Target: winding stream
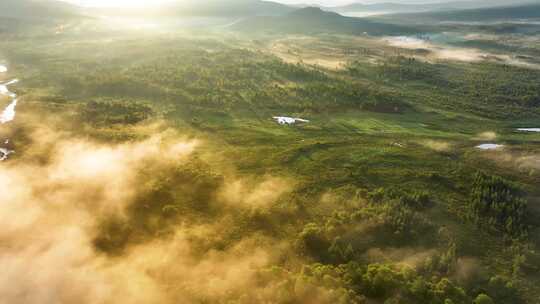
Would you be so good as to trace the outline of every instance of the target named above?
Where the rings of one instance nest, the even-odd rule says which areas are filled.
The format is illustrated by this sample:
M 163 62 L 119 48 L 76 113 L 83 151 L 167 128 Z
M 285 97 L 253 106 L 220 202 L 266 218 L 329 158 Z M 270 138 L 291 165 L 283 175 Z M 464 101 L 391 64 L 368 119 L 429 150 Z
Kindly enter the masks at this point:
M 17 102 L 17 95 L 9 90 L 9 86 L 16 84 L 18 81 L 18 79 L 13 79 L 13 80 L 0 84 L 0 95 L 8 96 L 11 100 L 7 107 L 0 113 L 0 124 L 5 124 L 14 120 L 15 119 Z M 14 151 L 8 149 L 5 145 L 9 144 L 9 140 L 5 140 L 4 142 L 0 144 L 0 161 L 6 160 L 10 154 L 14 153 Z M 0 73 L 6 73 L 8 70 L 6 66 L 0 64 Z
M 516 130 L 519 130 L 517 131 L 524 132 L 531 132 L 540 133 L 540 128 L 520 128 Z

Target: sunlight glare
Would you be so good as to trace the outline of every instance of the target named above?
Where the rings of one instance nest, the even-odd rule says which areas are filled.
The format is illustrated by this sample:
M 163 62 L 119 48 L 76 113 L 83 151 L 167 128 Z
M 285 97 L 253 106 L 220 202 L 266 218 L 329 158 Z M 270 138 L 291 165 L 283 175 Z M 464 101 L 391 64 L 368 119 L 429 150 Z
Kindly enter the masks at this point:
M 76 4 L 87 7 L 118 7 L 129 8 L 144 7 L 157 6 L 173 1 L 171 0 L 76 0 Z

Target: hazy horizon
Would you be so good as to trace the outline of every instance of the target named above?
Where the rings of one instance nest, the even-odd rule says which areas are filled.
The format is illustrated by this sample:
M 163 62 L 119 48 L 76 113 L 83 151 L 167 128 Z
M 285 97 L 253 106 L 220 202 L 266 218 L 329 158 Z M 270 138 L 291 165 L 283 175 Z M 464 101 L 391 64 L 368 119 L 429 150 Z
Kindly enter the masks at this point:
M 309 5 L 338 6 L 356 3 L 372 4 L 375 3 L 385 3 L 389 2 L 393 3 L 416 4 L 435 3 L 454 2 L 469 2 L 475 0 L 355 0 L 281 0 L 265 0 L 263 1 L 276 2 L 291 5 L 298 5 L 302 4 Z M 108 0 L 61 0 L 64 1 L 85 6 L 146 6 L 163 4 L 169 2 L 182 2 L 177 0 L 116 0 L 112 1 Z M 509 0 L 499 0 L 498 3 L 502 3 L 506 2 L 509 4 L 515 3 L 515 1 Z M 534 2 L 533 0 L 529 2 Z

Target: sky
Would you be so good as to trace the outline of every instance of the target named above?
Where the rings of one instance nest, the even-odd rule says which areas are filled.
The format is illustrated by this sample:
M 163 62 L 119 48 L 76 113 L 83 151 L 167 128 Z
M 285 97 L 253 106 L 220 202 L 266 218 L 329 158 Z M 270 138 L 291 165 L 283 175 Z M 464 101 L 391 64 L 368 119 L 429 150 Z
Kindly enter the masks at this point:
M 287 4 L 316 4 L 328 6 L 335 6 L 349 4 L 355 2 L 359 2 L 361 1 L 345 0 L 308 0 L 304 1 L 300 0 L 279 0 L 274 2 L 279 2 Z
M 66 1 L 74 3 L 85 6 L 99 7 L 116 6 L 123 6 L 138 7 L 151 5 L 153 6 L 169 2 L 180 1 L 178 0 L 64 0 Z M 279 2 L 287 4 L 317 4 L 329 6 L 335 6 L 358 2 L 354 0 L 272 0 L 275 2 Z M 375 2 L 378 0 L 368 0 L 363 2 Z M 404 1 L 404 0 L 400 0 L 395 0 L 395 2 Z M 181 0 L 184 1 L 196 1 L 194 0 Z M 405 0 L 406 2 L 411 0 Z
M 274 2 L 279 2 L 287 4 L 317 4 L 329 6 L 335 6 L 348 4 L 356 2 L 366 3 L 383 2 L 409 2 L 411 1 L 395 0 L 386 0 L 382 1 L 372 0 L 361 1 L 347 0 L 277 0 Z M 429 0 L 425 1 L 423 2 L 429 2 Z
M 316 4 L 328 6 L 336 6 L 348 4 L 355 2 L 366 3 L 395 2 L 393 3 L 425 3 L 448 2 L 453 0 L 273 0 L 271 1 L 289 4 Z M 168 2 L 179 1 L 197 1 L 195 0 L 63 0 L 86 6 L 98 6 L 102 7 L 113 6 L 125 6 L 136 7 L 152 5 L 154 6 Z M 512 0 L 508 0 L 508 3 L 512 3 Z M 461 0 L 464 1 L 468 0 Z
M 65 0 L 67 1 L 86 6 L 137 6 L 158 5 L 162 3 L 170 2 L 174 2 L 176 0 Z M 287 4 L 309 4 L 334 5 L 339 5 L 348 4 L 356 1 L 353 0 L 274 0 L 275 2 L 279 2 Z M 191 1 L 189 0 L 182 0 L 185 1 Z
M 465 2 L 473 0 L 273 0 L 271 1 L 279 2 L 287 4 L 318 4 L 328 6 L 336 6 L 348 4 L 356 2 L 361 3 L 369 4 L 370 3 L 382 3 L 386 2 L 399 3 L 437 3 L 444 2 L 463 1 Z M 514 0 L 510 0 L 504 1 L 499 0 L 495 2 L 505 2 L 509 4 L 513 4 Z M 488 0 L 484 0 L 487 2 Z

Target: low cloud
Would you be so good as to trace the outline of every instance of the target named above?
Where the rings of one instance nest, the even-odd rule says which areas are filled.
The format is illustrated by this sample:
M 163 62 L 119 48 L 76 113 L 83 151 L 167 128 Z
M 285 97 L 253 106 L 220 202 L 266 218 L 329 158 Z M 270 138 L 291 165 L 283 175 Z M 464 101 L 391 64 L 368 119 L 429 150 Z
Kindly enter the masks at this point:
M 391 46 L 406 49 L 417 50 L 425 50 L 430 52 L 425 57 L 429 59 L 447 60 L 451 60 L 471 62 L 476 62 L 484 60 L 489 55 L 476 49 L 471 49 L 452 47 L 444 47 L 436 45 L 429 41 L 418 38 L 401 36 L 403 37 L 395 37 L 385 38 L 384 41 Z
M 451 150 L 453 145 L 448 142 L 444 141 L 429 140 L 425 140 L 425 141 L 420 142 L 420 144 L 427 148 L 434 150 L 438 152 L 447 152 Z
M 488 153 L 484 156 L 498 163 L 499 165 L 511 168 L 512 169 L 524 172 L 531 174 L 537 174 L 540 170 L 540 154 L 532 152 L 519 151 L 508 149 L 503 152 L 495 153 Z
M 488 131 L 477 134 L 473 139 L 476 140 L 484 140 L 489 141 L 494 140 L 497 138 L 497 134 L 495 132 L 491 131 Z
M 391 46 L 404 49 L 417 50 L 423 50 L 428 52 L 423 55 L 417 55 L 417 57 L 426 59 L 427 60 L 448 60 L 468 62 L 479 62 L 488 60 L 516 66 L 534 69 L 540 69 L 540 65 L 506 55 L 496 54 L 480 50 L 481 49 L 446 46 L 434 43 L 430 41 L 414 37 L 402 36 L 397 37 L 388 37 L 383 39 L 383 42 Z
M 484 271 L 485 271 L 481 265 L 481 263 L 478 259 L 471 257 L 462 257 L 457 260 L 456 267 L 453 277 L 461 284 L 467 285 L 475 282 L 482 276 Z
M 249 234 L 224 246 L 215 245 L 223 241 L 223 232 L 236 224 L 231 216 L 237 208 L 266 208 L 291 191 L 293 187 L 287 180 L 269 176 L 255 182 L 225 174 L 214 203 L 223 211 L 211 220 L 185 225 L 180 217 L 171 234 L 161 237 L 157 236 L 129 247 L 120 255 L 109 255 L 95 247 L 95 238 L 104 219 L 111 217 L 130 217 L 128 210 L 136 200 L 148 175 L 141 176 L 141 171 L 156 170 L 156 176 L 161 168 L 179 166 L 193 161 L 202 142 L 184 138 L 170 131 L 160 132 L 144 140 L 112 145 L 71 137 L 67 134 L 44 127 L 31 134 L 31 143 L 20 157 L 0 164 L 0 220 L 3 225 L 0 235 L 0 266 L 5 273 L 0 280 L 0 298 L 7 303 L 93 303 L 191 303 L 205 301 L 214 302 L 243 295 L 255 296 L 259 288 L 254 277 L 260 269 L 274 263 L 282 255 L 290 251 L 288 245 L 266 237 Z M 190 188 L 190 184 L 172 186 Z M 34 158 L 41 153 L 46 156 Z
M 437 251 L 433 249 L 405 248 L 371 248 L 364 254 L 364 258 L 370 263 L 383 262 L 390 262 L 414 268 L 417 268 L 423 265 L 428 258 L 434 255 Z
M 232 206 L 238 206 L 252 209 L 267 208 L 285 194 L 291 192 L 293 188 L 291 182 L 281 178 L 266 176 L 262 181 L 256 182 L 250 181 L 243 179 L 234 179 L 227 183 L 221 192 L 221 199 Z

